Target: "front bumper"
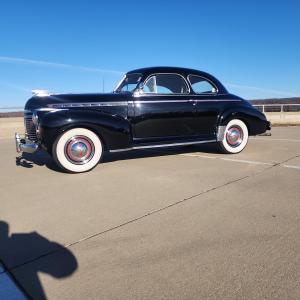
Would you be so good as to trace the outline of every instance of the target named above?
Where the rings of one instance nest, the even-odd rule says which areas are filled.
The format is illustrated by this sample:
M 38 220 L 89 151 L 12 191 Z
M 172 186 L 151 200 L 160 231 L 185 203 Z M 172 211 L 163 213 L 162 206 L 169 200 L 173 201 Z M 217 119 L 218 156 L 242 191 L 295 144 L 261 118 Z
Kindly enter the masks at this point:
M 36 152 L 39 148 L 39 145 L 36 143 L 26 140 L 26 138 L 21 138 L 21 136 L 17 133 L 15 133 L 15 137 L 16 149 L 17 153 L 24 152 L 28 153 L 32 153 Z

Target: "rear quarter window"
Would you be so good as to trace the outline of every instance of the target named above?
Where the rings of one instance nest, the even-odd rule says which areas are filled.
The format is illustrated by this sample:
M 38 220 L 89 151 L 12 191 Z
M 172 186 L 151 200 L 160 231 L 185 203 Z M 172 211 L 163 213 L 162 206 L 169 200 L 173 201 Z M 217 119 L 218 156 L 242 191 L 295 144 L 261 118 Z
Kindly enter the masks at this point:
M 203 77 L 196 75 L 190 75 L 189 74 L 188 79 L 194 92 L 198 94 L 213 94 L 217 93 L 217 89 L 215 85 L 210 81 L 206 79 Z

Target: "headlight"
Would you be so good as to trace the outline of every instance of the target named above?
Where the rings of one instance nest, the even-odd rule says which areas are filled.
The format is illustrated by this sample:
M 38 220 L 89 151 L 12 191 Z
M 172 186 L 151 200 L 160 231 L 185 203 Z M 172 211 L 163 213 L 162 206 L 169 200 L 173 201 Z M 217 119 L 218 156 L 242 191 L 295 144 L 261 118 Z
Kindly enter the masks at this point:
M 38 116 L 36 111 L 34 111 L 32 117 L 32 121 L 34 125 L 37 125 L 38 123 Z

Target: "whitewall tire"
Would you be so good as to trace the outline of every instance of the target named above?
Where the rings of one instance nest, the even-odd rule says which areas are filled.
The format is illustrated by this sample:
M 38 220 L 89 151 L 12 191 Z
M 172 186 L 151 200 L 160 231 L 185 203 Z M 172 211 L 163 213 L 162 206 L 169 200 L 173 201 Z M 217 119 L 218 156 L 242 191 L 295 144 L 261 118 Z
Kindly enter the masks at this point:
M 225 129 L 223 138 L 219 143 L 222 152 L 232 154 L 238 153 L 242 151 L 245 147 L 247 145 L 249 133 L 248 135 L 248 129 L 244 122 L 238 119 L 232 119 L 234 120 L 229 121 Z
M 53 145 L 52 153 L 55 160 L 58 165 L 63 169 L 69 172 L 77 173 L 89 171 L 97 165 L 100 160 L 102 156 L 103 151 L 103 147 L 101 142 L 98 136 L 93 132 L 87 129 L 83 128 L 75 128 L 67 131 L 60 135 L 57 139 Z

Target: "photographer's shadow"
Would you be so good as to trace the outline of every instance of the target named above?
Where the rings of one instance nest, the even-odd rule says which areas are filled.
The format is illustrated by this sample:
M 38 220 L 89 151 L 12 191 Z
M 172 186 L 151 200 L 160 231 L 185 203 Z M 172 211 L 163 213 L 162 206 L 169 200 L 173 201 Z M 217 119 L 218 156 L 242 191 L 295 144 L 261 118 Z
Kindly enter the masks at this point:
M 27 297 L 34 299 L 47 299 L 42 285 L 37 272 L 42 272 L 59 279 L 71 276 L 78 267 L 77 260 L 70 250 L 59 244 L 51 241 L 36 232 L 24 233 L 17 233 L 9 234 L 9 224 L 3 221 L 0 221 L 0 259 L 7 269 L 16 276 Z

